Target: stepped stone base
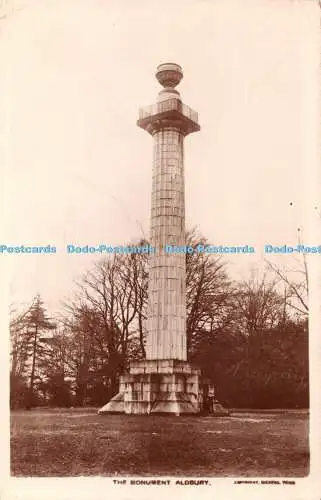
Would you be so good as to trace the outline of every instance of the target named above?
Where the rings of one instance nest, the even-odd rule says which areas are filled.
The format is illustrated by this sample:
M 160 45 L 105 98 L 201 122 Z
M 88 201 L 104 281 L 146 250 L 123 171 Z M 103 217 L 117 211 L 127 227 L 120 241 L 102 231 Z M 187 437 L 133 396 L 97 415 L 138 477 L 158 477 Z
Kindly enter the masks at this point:
M 123 375 L 120 380 L 120 384 L 119 393 L 115 396 L 103 407 L 98 412 L 99 414 L 110 413 L 141 414 L 172 414 L 176 415 L 191 414 L 200 414 L 202 406 L 202 393 L 200 385 L 200 370 L 193 367 L 187 362 L 176 360 L 145 360 L 132 362 L 130 366 L 129 374 Z

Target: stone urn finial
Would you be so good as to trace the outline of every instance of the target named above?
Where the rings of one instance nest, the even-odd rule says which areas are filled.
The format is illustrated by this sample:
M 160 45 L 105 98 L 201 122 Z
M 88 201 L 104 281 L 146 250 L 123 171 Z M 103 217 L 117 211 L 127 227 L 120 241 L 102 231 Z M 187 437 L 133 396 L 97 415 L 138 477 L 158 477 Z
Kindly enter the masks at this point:
M 182 67 L 177 64 L 173 63 L 163 63 L 157 67 L 156 77 L 159 82 L 163 87 L 172 89 L 176 87 L 180 82 L 183 77 Z

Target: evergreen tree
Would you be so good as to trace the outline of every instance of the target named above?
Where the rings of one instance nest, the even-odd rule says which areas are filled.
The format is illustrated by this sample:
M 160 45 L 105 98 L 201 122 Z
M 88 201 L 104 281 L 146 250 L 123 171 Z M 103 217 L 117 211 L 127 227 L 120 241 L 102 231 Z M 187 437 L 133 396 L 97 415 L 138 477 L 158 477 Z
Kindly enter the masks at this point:
M 45 348 L 42 342 L 42 335 L 46 336 L 47 332 L 54 330 L 56 325 L 48 316 L 42 300 L 39 293 L 34 299 L 32 304 L 25 318 L 25 322 L 30 356 L 31 367 L 29 381 L 29 388 L 26 403 L 26 409 L 30 409 L 36 403 L 35 392 L 35 383 L 37 366 L 41 357 L 44 355 Z

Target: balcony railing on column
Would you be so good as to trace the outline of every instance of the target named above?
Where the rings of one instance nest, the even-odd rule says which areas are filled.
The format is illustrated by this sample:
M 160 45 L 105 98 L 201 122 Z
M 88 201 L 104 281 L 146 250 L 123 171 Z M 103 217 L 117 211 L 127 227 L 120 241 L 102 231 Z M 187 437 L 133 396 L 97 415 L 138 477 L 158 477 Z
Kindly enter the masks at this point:
M 190 107 L 183 103 L 178 99 L 170 99 L 148 106 L 149 107 L 140 108 L 139 113 L 139 119 L 143 119 L 160 113 L 172 111 L 177 111 L 181 113 L 188 118 L 194 122 L 198 123 L 198 113 L 191 109 Z

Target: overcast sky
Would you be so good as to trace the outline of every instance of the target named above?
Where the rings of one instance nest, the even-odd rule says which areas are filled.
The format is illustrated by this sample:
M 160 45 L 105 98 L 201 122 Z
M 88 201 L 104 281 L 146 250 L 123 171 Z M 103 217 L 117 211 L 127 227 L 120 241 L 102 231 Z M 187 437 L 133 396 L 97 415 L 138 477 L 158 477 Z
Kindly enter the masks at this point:
M 59 0 L 25 1 L 23 7 L 0 20 L 1 65 L 4 69 L 2 100 L 5 163 L 4 180 L 8 218 L 1 243 L 15 245 L 56 245 L 57 255 L 17 255 L 4 257 L 11 270 L 10 302 L 29 302 L 38 291 L 51 310 L 58 309 L 60 300 L 72 295 L 72 280 L 93 263 L 93 256 L 66 255 L 65 246 L 70 243 L 83 245 L 122 244 L 149 232 L 152 150 L 152 137 L 136 126 L 139 107 L 154 103 L 160 87 L 154 76 L 157 64 L 173 60 L 183 67 L 184 77 L 179 87 L 184 102 L 198 112 L 201 130 L 185 139 L 186 203 L 187 227 L 198 225 L 202 233 L 214 244 L 253 245 L 257 250 L 254 256 L 236 255 L 228 268 L 234 278 L 247 276 L 252 265 L 263 265 L 263 244 L 283 245 L 297 242 L 297 228 L 306 224 L 305 218 L 319 202 L 309 188 L 314 173 L 309 157 L 310 141 L 307 126 L 311 117 L 311 95 L 317 87 L 318 45 L 316 39 L 319 26 L 316 2 L 279 1 L 125 0 Z M 305 241 L 312 245 L 320 241 Z

